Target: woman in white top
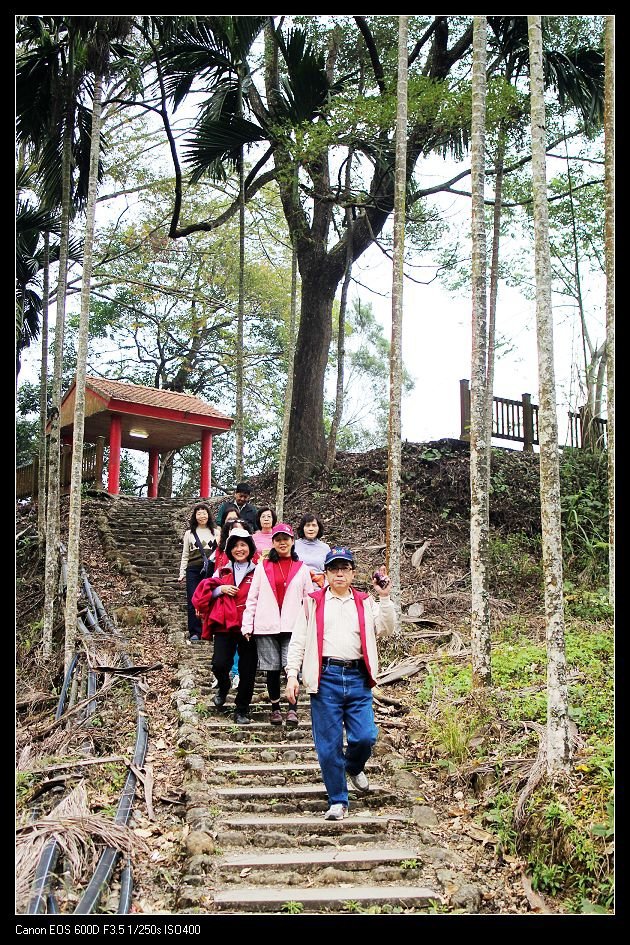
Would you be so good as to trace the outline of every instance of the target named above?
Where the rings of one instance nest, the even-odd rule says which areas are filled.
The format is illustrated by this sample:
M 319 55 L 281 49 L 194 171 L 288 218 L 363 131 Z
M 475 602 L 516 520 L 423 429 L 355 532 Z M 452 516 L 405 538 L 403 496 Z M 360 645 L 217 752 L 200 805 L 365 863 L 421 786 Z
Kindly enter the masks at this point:
M 303 516 L 297 529 L 298 539 L 295 543 L 295 550 L 299 558 L 309 569 L 313 583 L 322 588 L 325 580 L 324 571 L 324 560 L 331 547 L 320 539 L 324 532 L 324 527 L 320 519 L 314 513 L 308 513 Z
M 212 514 L 208 505 L 204 503 L 197 503 L 193 508 L 188 528 L 184 534 L 182 554 L 178 579 L 180 583 L 186 581 L 189 638 L 191 642 L 200 642 L 202 629 L 200 620 L 192 604 L 192 597 L 199 583 L 207 575 L 202 572 L 204 565 L 204 554 L 208 559 L 213 555 L 216 548 L 216 544 Z M 203 554 L 198 545 L 195 536 L 197 537 L 203 549 Z M 212 574 L 212 564 L 208 573 Z

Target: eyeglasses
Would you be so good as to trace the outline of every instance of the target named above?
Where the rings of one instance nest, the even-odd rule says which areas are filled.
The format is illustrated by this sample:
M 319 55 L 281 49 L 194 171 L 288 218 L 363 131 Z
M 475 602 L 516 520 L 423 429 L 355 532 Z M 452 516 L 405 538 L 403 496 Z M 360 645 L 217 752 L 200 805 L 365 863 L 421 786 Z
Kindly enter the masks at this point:
M 325 569 L 331 572 L 345 572 L 353 570 L 351 566 L 347 565 L 339 566 L 330 565 Z

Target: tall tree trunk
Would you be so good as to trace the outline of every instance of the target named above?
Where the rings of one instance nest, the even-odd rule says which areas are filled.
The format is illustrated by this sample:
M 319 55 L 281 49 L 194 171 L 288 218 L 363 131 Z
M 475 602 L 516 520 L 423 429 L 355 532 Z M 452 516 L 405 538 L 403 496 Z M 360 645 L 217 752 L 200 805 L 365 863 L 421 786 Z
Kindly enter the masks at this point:
M 493 395 L 496 341 L 496 319 L 499 273 L 499 257 L 501 218 L 501 208 L 504 171 L 504 164 L 507 134 L 502 125 L 499 130 L 499 135 L 495 160 L 495 192 L 493 214 L 493 230 L 490 275 L 490 284 L 488 318 L 487 368 L 486 375 L 486 399 L 487 403 L 486 432 L 488 447 L 488 476 L 490 471 L 493 407 Z
M 73 432 L 72 471 L 71 475 L 67 561 L 67 581 L 65 623 L 65 667 L 67 671 L 75 652 L 79 585 L 81 501 L 85 411 L 85 393 L 87 354 L 88 350 L 91 282 L 92 266 L 101 128 L 102 73 L 96 72 L 94 80 L 91 133 L 90 162 L 85 227 L 80 320 L 78 337 Z
M 275 509 L 278 521 L 282 521 L 284 517 L 284 500 L 288 442 L 294 379 L 294 365 L 296 338 L 297 290 L 297 252 L 294 244 L 292 254 L 290 314 L 289 323 L 289 341 L 287 371 L 287 378 L 283 416 L 283 423 L 279 453 L 278 472 Z M 297 167 L 296 169 L 296 183 L 297 181 Z
M 158 497 L 163 498 L 169 498 L 172 496 L 173 478 L 173 465 L 175 450 L 171 450 L 160 454 L 159 463 Z
M 604 120 L 605 142 L 605 176 L 606 198 L 605 241 L 606 276 L 606 316 L 607 338 L 606 342 L 607 380 L 607 438 L 609 517 L 609 601 L 613 605 L 615 592 L 615 533 L 614 522 L 615 500 L 615 418 L 614 414 L 615 398 L 615 268 L 614 245 L 615 209 L 615 98 L 615 16 L 607 15 L 605 30 L 605 116 Z
M 528 16 L 532 144 L 532 173 L 535 243 L 536 307 L 539 385 L 540 492 L 547 654 L 547 771 L 550 776 L 568 770 L 571 758 L 567 672 L 564 633 L 563 576 L 557 418 L 554 363 L 553 327 L 546 171 L 546 148 L 541 16 Z
M 598 436 L 594 421 L 599 414 L 596 407 L 598 366 L 603 352 L 598 349 L 596 350 L 587 327 L 581 283 L 580 264 L 580 255 L 578 243 L 573 192 L 573 181 L 568 146 L 568 138 L 565 138 L 565 152 L 567 168 L 568 191 L 573 255 L 573 271 L 575 282 L 575 297 L 577 302 L 581 328 L 584 363 L 585 388 L 586 394 L 584 408 L 582 412 L 582 428 L 581 443 L 582 447 L 593 451 L 597 449 Z
M 244 296 L 245 266 L 245 192 L 244 149 L 241 147 L 239 162 L 239 282 L 236 350 L 236 399 L 235 422 L 235 477 L 237 482 L 243 478 L 244 457 L 244 422 L 243 399 L 244 375 Z M 241 82 L 239 77 L 239 112 L 242 112 L 242 93 Z
M 352 216 L 352 209 L 348 206 L 345 211 L 346 225 L 348 236 L 346 264 L 341 294 L 339 310 L 337 349 L 337 377 L 335 407 L 329 435 L 326 465 L 330 471 L 333 467 L 335 462 L 337 437 L 343 413 L 344 397 L 345 326 L 345 317 L 347 306 L 347 299 L 352 270 L 352 240 L 351 236 Z M 345 184 L 346 194 L 350 195 L 351 181 L 351 172 L 353 153 L 353 148 L 349 149 L 346 167 Z
M 60 513 L 60 416 L 68 259 L 69 230 L 71 209 L 72 143 L 75 104 L 74 99 L 74 56 L 73 41 L 70 37 L 66 91 L 66 113 L 62 154 L 62 206 L 60 230 L 59 272 L 57 288 L 51 416 L 48 449 L 48 475 L 46 535 L 45 591 L 43 626 L 43 653 L 45 657 L 51 656 L 54 618 L 54 609 L 57 587 L 59 560 Z
M 40 412 L 39 427 L 38 474 L 38 497 L 37 510 L 38 544 L 41 554 L 44 550 L 46 537 L 47 457 L 47 441 L 46 434 L 47 412 L 48 356 L 48 318 L 50 287 L 50 262 L 49 258 L 50 234 L 45 231 L 44 239 L 43 280 L 41 336 L 41 361 L 39 403 Z
M 391 589 L 397 617 L 397 624 L 400 625 L 401 606 L 400 591 L 400 553 L 401 545 L 400 522 L 401 445 L 402 346 L 403 294 L 406 191 L 408 74 L 408 15 L 399 15 L 396 142 L 394 205 L 393 277 L 392 286 L 392 323 L 390 357 L 390 403 L 388 441 L 388 471 L 386 533 L 386 566 L 391 582 Z
M 324 378 L 326 370 L 332 333 L 331 313 L 338 280 L 335 273 L 331 275 L 329 267 L 320 253 L 313 252 L 305 259 L 298 258 L 302 283 L 300 320 L 296 343 L 294 377 L 299 379 L 299 383 L 293 385 L 293 396 L 289 429 L 289 441 L 286 479 L 288 486 L 292 487 L 309 476 L 313 469 L 324 464 L 326 457 L 326 442 L 323 425 Z M 316 346 L 308 345 L 308 338 L 318 337 L 321 343 Z
M 471 379 L 470 470 L 471 505 L 470 535 L 471 551 L 471 621 L 472 677 L 473 687 L 489 686 L 491 682 L 491 651 L 488 579 L 489 495 L 489 465 L 490 443 L 488 438 L 487 379 L 488 340 L 487 335 L 486 274 L 486 242 L 484 205 L 485 173 L 486 71 L 487 17 L 474 15 L 473 26 L 472 120 L 471 151 L 472 227 L 472 354 Z

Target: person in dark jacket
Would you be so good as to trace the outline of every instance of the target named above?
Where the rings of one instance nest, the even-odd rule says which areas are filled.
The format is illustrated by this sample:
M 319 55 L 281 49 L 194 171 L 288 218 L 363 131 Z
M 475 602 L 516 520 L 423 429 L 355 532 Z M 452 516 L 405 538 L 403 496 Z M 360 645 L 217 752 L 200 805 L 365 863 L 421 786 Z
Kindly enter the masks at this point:
M 213 701 L 216 708 L 223 708 L 230 690 L 230 672 L 236 652 L 239 656 L 239 680 L 235 698 L 234 721 L 238 724 L 249 724 L 251 720 L 249 713 L 253 693 L 257 663 L 256 641 L 252 638 L 247 639 L 241 635 L 242 618 L 255 569 L 254 558 L 256 550 L 253 538 L 246 529 L 236 527 L 230 533 L 225 546 L 228 563 L 217 571 L 213 576 L 202 581 L 193 596 L 193 604 L 202 620 L 202 639 L 213 639 L 212 670 L 218 682 L 218 691 Z
M 257 518 L 257 509 L 249 500 L 251 493 L 251 488 L 247 483 L 241 482 L 236 485 L 233 499 L 222 503 L 217 512 L 217 525 L 222 526 L 226 512 L 229 507 L 236 507 L 238 513 L 238 517 L 245 521 L 252 534 L 258 527 Z

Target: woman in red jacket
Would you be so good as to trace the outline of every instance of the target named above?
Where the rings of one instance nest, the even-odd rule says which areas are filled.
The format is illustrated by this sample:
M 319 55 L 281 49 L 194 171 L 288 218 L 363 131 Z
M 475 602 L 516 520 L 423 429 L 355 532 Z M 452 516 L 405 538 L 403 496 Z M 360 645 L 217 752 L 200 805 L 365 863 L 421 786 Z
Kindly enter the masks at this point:
M 251 720 L 249 713 L 253 693 L 257 663 L 256 643 L 254 639 L 247 639 L 241 635 L 242 617 L 255 569 L 254 558 L 256 551 L 253 539 L 246 529 L 235 527 L 230 533 L 225 546 L 227 564 L 219 568 L 211 578 L 203 579 L 191 600 L 202 619 L 202 639 L 213 639 L 212 669 L 218 682 L 218 691 L 213 700 L 215 707 L 220 708 L 225 704 L 230 688 L 230 670 L 237 650 L 239 655 L 239 682 L 235 698 L 234 721 L 238 724 L 249 724 Z

